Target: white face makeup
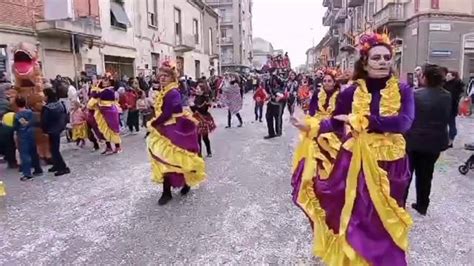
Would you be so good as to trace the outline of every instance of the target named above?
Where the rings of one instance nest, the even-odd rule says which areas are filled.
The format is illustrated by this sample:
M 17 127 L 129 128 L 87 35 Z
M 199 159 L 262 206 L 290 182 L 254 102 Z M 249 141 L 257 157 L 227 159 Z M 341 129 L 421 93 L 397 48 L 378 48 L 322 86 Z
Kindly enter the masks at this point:
M 392 65 L 392 55 L 389 49 L 384 46 L 375 46 L 369 50 L 368 55 L 367 65 L 365 67 L 366 72 L 367 70 L 369 78 L 383 78 L 387 77 L 390 73 L 390 69 Z

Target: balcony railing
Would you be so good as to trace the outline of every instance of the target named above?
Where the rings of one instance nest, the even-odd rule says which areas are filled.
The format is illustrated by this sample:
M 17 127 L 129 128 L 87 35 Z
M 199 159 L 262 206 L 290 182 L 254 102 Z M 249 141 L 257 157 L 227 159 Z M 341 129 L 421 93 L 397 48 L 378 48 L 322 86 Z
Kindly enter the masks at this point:
M 233 4 L 233 0 L 205 0 L 206 3 L 210 5 L 231 5 Z
M 364 0 L 349 0 L 348 5 L 348 7 L 356 7 L 363 6 L 364 4 Z
M 405 7 L 403 3 L 388 3 L 386 6 L 374 14 L 374 26 L 377 28 L 384 26 L 395 26 L 400 25 L 400 26 L 404 25 L 406 20 L 405 15 L 405 11 L 404 7 Z
M 326 26 L 331 26 L 333 22 L 334 18 L 334 13 L 333 11 L 328 9 L 323 17 L 323 25 Z
M 182 38 L 177 38 L 176 40 L 176 44 L 174 48 L 175 52 L 188 52 L 193 50 L 197 47 L 196 46 L 195 36 L 190 34 L 185 34 L 187 35 L 182 36 Z
M 85 17 L 74 20 L 64 20 L 46 21 L 38 22 L 36 25 L 37 31 L 41 34 L 62 34 L 66 33 L 73 34 L 78 34 L 86 36 L 92 38 L 101 38 L 102 34 L 101 30 L 100 25 L 96 19 L 92 17 L 90 18 Z
M 343 0 L 332 0 L 332 8 L 334 9 L 338 9 L 343 7 Z
M 223 45 L 226 45 L 233 44 L 233 38 L 231 37 L 223 37 L 222 36 L 221 41 L 220 43 Z
M 346 9 L 339 9 L 336 14 L 335 17 L 335 23 L 342 23 L 340 24 L 344 23 L 347 17 L 347 13 Z

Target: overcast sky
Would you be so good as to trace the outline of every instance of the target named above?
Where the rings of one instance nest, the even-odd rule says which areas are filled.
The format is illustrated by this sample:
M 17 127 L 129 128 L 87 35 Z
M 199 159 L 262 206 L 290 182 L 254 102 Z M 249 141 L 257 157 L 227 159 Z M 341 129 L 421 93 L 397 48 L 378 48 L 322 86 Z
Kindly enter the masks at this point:
M 322 20 L 325 10 L 322 5 L 322 0 L 253 0 L 253 36 L 262 38 L 272 43 L 275 49 L 281 49 L 288 51 L 293 66 L 297 66 L 306 62 L 305 51 L 313 45 L 313 38 L 316 45 L 324 35 L 326 29 L 322 24 Z

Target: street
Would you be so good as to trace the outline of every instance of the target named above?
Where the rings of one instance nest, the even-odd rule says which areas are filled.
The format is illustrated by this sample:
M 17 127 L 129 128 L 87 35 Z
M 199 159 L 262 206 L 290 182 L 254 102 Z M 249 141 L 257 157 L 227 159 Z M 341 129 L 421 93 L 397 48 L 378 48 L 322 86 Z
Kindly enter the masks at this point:
M 102 156 L 87 149 L 80 149 L 71 144 L 64 145 L 64 156 L 73 173 L 57 178 L 48 173 L 29 182 L 20 182 L 18 172 L 1 168 L 0 176 L 6 185 L 8 195 L 0 200 L 0 265 L 54 265 L 63 264 L 114 265 L 123 264 L 144 265 L 169 264 L 188 265 L 221 264 L 244 265 L 267 264 L 305 264 L 320 265 L 319 261 L 312 256 L 312 234 L 306 216 L 292 203 L 290 183 L 292 152 L 297 140 L 297 132 L 289 124 L 286 110 L 284 137 L 263 141 L 266 131 L 265 123 L 253 123 L 253 101 L 248 93 L 242 115 L 245 123 L 243 128 L 224 129 L 227 117 L 226 109 L 215 109 L 213 113 L 218 127 L 211 137 L 214 158 L 207 159 L 208 180 L 185 197 L 174 192 L 172 202 L 160 208 L 157 203 L 162 188 L 150 182 L 150 166 L 146 151 L 144 133 L 124 137 L 124 152 L 115 156 Z M 433 183 L 432 204 L 425 218 L 410 210 L 414 217 L 409 258 L 409 265 L 469 265 L 473 259 L 474 197 L 474 172 L 462 177 L 457 168 L 471 153 L 462 149 L 463 143 L 474 141 L 474 119 L 459 118 L 459 135 L 454 148 L 444 154 L 438 163 Z M 413 185 L 408 202 L 414 201 Z

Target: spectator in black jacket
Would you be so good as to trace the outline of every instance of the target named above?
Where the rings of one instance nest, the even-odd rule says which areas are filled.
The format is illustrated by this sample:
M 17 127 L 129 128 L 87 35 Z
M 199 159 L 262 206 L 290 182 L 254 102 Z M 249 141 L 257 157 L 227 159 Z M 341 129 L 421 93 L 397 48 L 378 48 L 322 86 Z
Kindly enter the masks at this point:
M 64 130 L 66 126 L 67 122 L 67 113 L 66 108 L 63 103 L 59 102 L 57 95 L 52 89 L 45 89 L 44 92 L 47 102 L 45 106 L 43 107 L 41 115 L 41 125 L 44 132 L 48 134 L 49 138 L 50 148 L 53 161 L 53 167 L 48 170 L 48 172 L 54 172 L 56 176 L 61 176 L 70 173 L 70 169 L 67 166 L 60 152 L 60 140 L 61 134 Z
M 284 91 L 284 85 L 282 80 L 276 75 L 272 75 L 265 86 L 266 91 L 270 98 L 267 105 L 266 116 L 267 125 L 268 131 L 268 135 L 264 139 L 269 139 L 277 137 L 282 135 L 282 125 L 281 127 L 282 119 L 282 115 Z
M 435 164 L 439 157 L 441 152 L 447 149 L 448 145 L 448 135 L 447 126 L 451 116 L 452 106 L 450 93 L 443 88 L 444 76 L 440 67 L 436 65 L 427 64 L 423 68 L 423 73 L 421 77 L 424 87 L 415 91 L 415 118 L 411 130 L 406 134 L 407 146 L 407 150 L 410 161 L 412 174 L 414 173 L 416 177 L 416 203 L 412 204 L 413 208 L 422 215 L 426 214 L 430 201 L 430 196 L 431 186 Z
M 451 96 L 451 105 L 452 109 L 449 124 L 449 147 L 453 147 L 453 143 L 456 136 L 457 135 L 456 118 L 458 114 L 459 103 L 461 96 L 464 92 L 464 87 L 465 85 L 459 77 L 459 74 L 455 71 L 449 71 L 446 77 L 446 82 L 444 86 L 445 89 L 450 92 Z

